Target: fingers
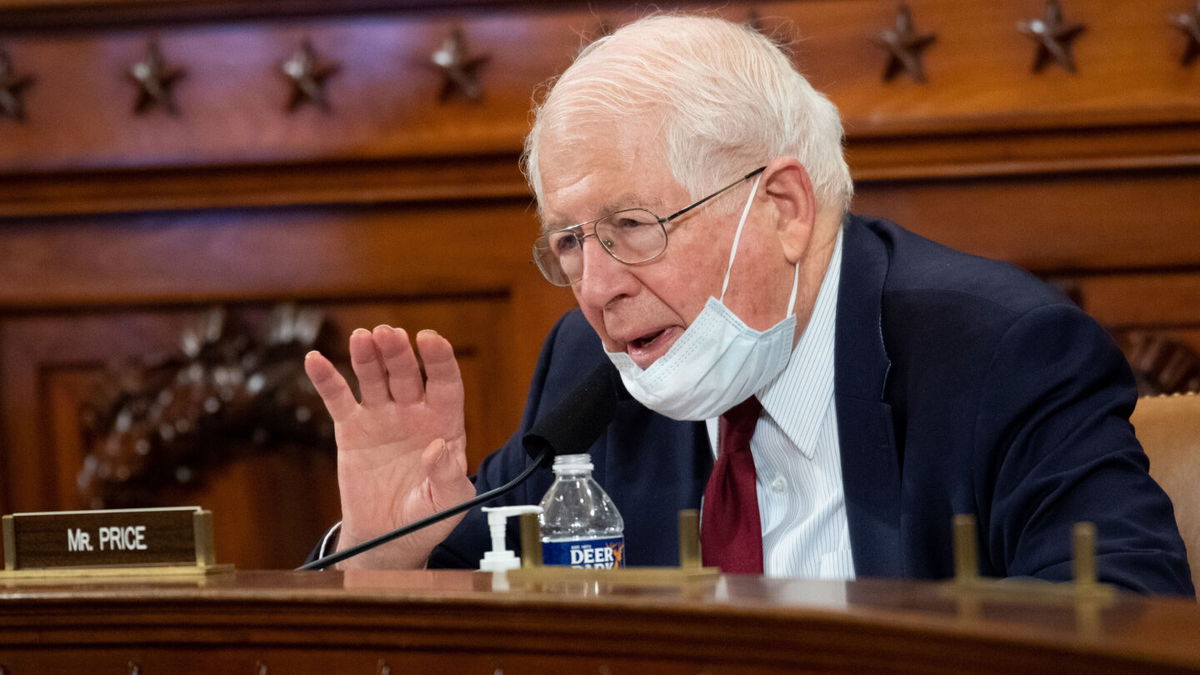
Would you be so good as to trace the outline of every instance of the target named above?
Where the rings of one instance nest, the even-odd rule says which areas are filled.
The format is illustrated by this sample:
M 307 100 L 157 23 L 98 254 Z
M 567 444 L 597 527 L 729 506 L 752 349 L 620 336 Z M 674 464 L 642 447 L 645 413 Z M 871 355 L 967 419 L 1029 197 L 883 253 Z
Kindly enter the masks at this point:
M 416 342 L 425 366 L 426 382 L 422 380 L 416 357 L 405 330 L 382 325 L 370 332 L 360 328 L 355 330 L 350 337 L 351 365 L 358 379 L 362 404 L 369 407 L 385 404 L 392 401 L 402 404 L 424 402 L 432 407 L 443 410 L 461 410 L 463 403 L 463 388 L 459 368 L 450 343 L 435 331 L 423 330 L 416 335 Z
M 377 348 L 383 360 L 387 373 L 387 383 L 392 399 L 401 405 L 419 402 L 423 398 L 424 390 L 418 363 L 407 334 L 403 329 L 382 325 L 376 327 L 372 333 Z
M 360 328 L 352 332 L 349 341 L 351 364 L 353 370 L 358 379 L 362 404 L 366 406 L 375 406 L 386 403 L 390 400 L 386 371 L 381 357 L 370 332 Z
M 352 414 L 357 404 L 353 394 L 345 380 L 328 359 L 316 351 L 311 351 L 305 356 L 304 367 L 306 373 L 330 414 L 335 422 L 345 418 Z
M 416 341 L 425 365 L 426 378 L 425 389 L 426 403 L 432 407 L 447 410 L 462 410 L 464 396 L 460 371 L 450 343 L 433 330 L 423 330 L 417 334 Z

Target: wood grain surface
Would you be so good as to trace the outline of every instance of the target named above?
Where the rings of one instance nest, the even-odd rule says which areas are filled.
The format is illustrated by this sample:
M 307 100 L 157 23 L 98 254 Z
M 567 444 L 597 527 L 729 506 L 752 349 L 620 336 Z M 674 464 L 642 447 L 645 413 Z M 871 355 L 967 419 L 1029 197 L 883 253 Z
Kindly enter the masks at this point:
M 891 581 L 823 582 L 728 575 L 710 583 L 687 586 L 631 586 L 591 583 L 500 590 L 490 573 L 440 572 L 306 573 L 239 573 L 211 576 L 197 582 L 0 586 L 0 661 L 11 673 L 124 671 L 132 663 L 146 672 L 255 672 L 260 663 L 271 673 L 390 672 L 629 672 L 680 673 L 885 672 L 1174 673 L 1200 670 L 1200 606 L 1190 601 L 1122 595 L 1104 606 L 1026 599 L 987 599 L 962 595 L 941 584 Z

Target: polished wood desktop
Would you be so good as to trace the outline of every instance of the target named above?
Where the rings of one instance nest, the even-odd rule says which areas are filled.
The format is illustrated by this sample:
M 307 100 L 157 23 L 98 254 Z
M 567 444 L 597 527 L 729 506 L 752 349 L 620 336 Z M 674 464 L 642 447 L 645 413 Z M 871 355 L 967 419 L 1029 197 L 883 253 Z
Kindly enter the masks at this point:
M 1191 600 L 1118 594 L 1108 600 L 961 591 L 949 583 L 866 580 L 846 583 L 730 575 L 676 584 L 640 585 L 593 581 L 528 582 L 472 571 L 420 571 L 412 572 L 231 572 L 185 580 L 0 582 L 0 671 L 7 675 L 34 673 L 386 673 L 419 672 L 537 673 L 882 671 L 887 672 L 1200 672 L 1200 605 Z

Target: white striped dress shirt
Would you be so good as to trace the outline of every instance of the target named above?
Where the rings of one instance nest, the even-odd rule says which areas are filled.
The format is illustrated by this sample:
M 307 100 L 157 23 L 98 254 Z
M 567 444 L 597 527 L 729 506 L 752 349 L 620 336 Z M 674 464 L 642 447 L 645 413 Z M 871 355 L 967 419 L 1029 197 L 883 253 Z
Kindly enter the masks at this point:
M 764 408 L 751 442 L 757 478 L 757 493 L 763 538 L 765 576 L 849 579 L 855 578 L 844 498 L 834 390 L 834 353 L 837 299 L 841 268 L 842 236 L 840 231 L 810 319 L 783 372 L 757 395 Z M 715 457 L 717 445 L 717 418 L 706 421 Z

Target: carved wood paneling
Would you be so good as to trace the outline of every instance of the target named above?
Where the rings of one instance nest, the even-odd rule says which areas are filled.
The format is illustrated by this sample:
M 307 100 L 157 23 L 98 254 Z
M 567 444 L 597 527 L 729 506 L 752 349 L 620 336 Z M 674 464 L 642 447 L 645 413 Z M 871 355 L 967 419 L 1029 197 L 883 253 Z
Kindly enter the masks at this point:
M 1139 381 L 1139 388 L 1143 394 L 1200 391 L 1200 300 L 1200 271 L 1167 273 L 1112 274 L 1080 277 L 1077 285 L 1083 306 L 1109 328 L 1126 354 Z
M 1118 340 L 1126 354 L 1138 382 L 1139 394 L 1145 396 L 1200 391 L 1200 353 L 1192 345 L 1200 335 L 1200 331 L 1126 330 L 1117 334 Z
M 932 239 L 973 253 L 1014 262 L 1038 273 L 1126 271 L 1192 266 L 1200 262 L 1200 238 L 1194 235 L 1200 211 L 1200 168 L 1167 171 L 1095 172 L 1031 176 L 1024 175 L 882 182 L 859 184 L 854 209 L 862 213 L 882 214 Z
M 178 485 L 198 490 L 229 464 L 247 455 L 270 454 L 284 447 L 331 455 L 335 448 L 333 425 L 303 369 L 304 356 L 313 349 L 333 353 L 340 338 L 320 310 L 288 304 L 277 305 L 256 332 L 247 329 L 222 306 L 202 313 L 184 328 L 174 354 L 112 365 L 96 378 L 78 414 L 86 455 L 76 479 L 76 488 L 89 508 L 129 508 L 155 502 L 165 486 Z
M 187 301 L 395 295 L 505 294 L 514 284 L 541 279 L 528 253 L 536 226 L 528 201 L 468 205 L 449 203 L 383 207 L 161 212 L 84 217 L 9 220 L 0 229 L 0 257 L 9 262 L 0 271 L 0 308 Z
M 541 337 L 572 300 L 569 292 L 546 285 L 528 259 L 536 226 L 530 195 L 516 166 L 533 89 L 566 65 L 584 41 L 637 15 L 627 3 L 494 0 L 70 0 L 0 0 L 0 45 L 19 77 L 33 80 L 19 92 L 24 121 L 0 115 L 0 473 L 0 511 L 78 507 L 74 481 L 82 455 L 77 410 L 108 362 L 171 352 L 183 323 L 216 304 L 254 325 L 277 302 L 295 301 L 325 311 L 342 331 L 382 323 L 436 328 L 452 339 L 463 360 L 472 461 L 502 441 L 517 419 Z M 953 247 L 1012 261 L 1077 288 L 1084 304 L 1132 351 L 1138 334 L 1160 335 L 1200 349 L 1200 189 L 1200 63 L 1182 61 L 1189 44 L 1170 18 L 1194 10 L 1193 0 L 1062 0 L 1066 19 L 1088 26 L 1071 44 L 1077 72 L 1051 66 L 1032 74 L 1036 46 L 1017 26 L 1043 14 L 1046 1 L 905 0 L 920 32 L 938 36 L 921 54 L 923 84 L 903 75 L 884 82 L 889 55 L 873 40 L 897 23 L 893 0 L 797 0 L 767 3 L 665 3 L 743 20 L 789 44 L 797 64 L 844 113 L 859 212 L 882 215 Z M 219 544 L 246 566 L 288 566 L 338 508 L 331 467 L 281 450 L 234 463 L 197 493 L 174 485 L 162 499 L 214 504 Z M 173 85 L 177 117 L 156 109 L 134 115 L 137 90 L 126 74 L 156 39 L 166 62 L 187 72 Z M 305 42 L 338 71 L 323 82 L 328 109 L 308 104 L 286 111 L 294 86 L 279 68 Z M 477 65 L 478 97 L 441 95 L 446 79 L 431 58 L 457 30 Z M 295 533 L 274 552 L 270 532 Z
M 49 28 L 17 33 L 5 39 L 8 51 L 38 77 L 39 87 L 29 93 L 27 124 L 5 126 L 0 166 L 10 170 L 150 167 L 515 153 L 527 127 L 530 91 L 563 68 L 597 22 L 597 10 L 566 3 L 534 12 L 501 5 L 490 11 L 402 12 L 271 21 L 230 21 L 210 2 L 210 22 L 166 24 L 153 31 L 169 58 L 187 67 L 190 74 L 178 93 L 180 117 L 150 116 L 134 119 L 128 108 L 136 94 L 121 74 L 142 55 L 149 32 L 136 27 L 63 33 Z M 1039 3 L 994 3 L 929 0 L 908 3 L 939 36 L 936 51 L 927 57 L 928 86 L 906 81 L 881 82 L 878 73 L 886 58 L 871 39 L 895 20 L 893 2 L 840 1 L 754 4 L 764 31 L 792 36 L 796 62 L 842 108 L 852 147 L 887 152 L 887 138 L 917 135 L 956 145 L 950 134 L 984 135 L 1013 134 L 1011 142 L 1024 145 L 1020 130 L 1121 128 L 1138 139 L 1156 136 L 1155 125 L 1200 122 L 1196 88 L 1199 69 L 1179 65 L 1182 39 L 1165 18 L 1181 10 L 1179 0 L 1079 0 L 1070 4 L 1072 16 L 1092 27 L 1076 47 L 1079 75 L 1052 69 L 1035 76 L 1027 72 L 1033 45 L 1015 26 L 1040 11 Z M 282 114 L 291 87 L 277 67 L 306 38 L 333 61 L 345 64 L 327 93 L 337 112 L 332 118 L 315 109 Z M 480 100 L 438 98 L 444 80 L 429 59 L 457 29 L 462 31 L 476 53 L 489 55 Z M 1136 142 L 1109 149 L 1116 159 L 1165 162 L 1163 156 L 1196 155 L 1200 140 L 1170 149 L 1143 148 Z M 1036 157 L 1045 163 L 1094 154 L 1079 144 L 1065 144 L 1069 152 Z M 735 20 L 749 17 L 749 5 L 724 5 L 718 12 Z M 632 11 L 603 11 L 604 20 L 617 25 L 635 16 Z M 855 170 L 870 172 L 872 165 L 860 159 Z
M 7 448 L 3 485 L 12 509 L 33 510 L 88 507 L 75 482 L 87 453 L 78 415 L 94 394 L 98 378 L 107 377 L 123 363 L 139 362 L 151 355 L 168 356 L 186 326 L 204 313 L 205 307 L 56 312 L 11 316 L 0 322 L 0 373 L 6 386 L 0 405 Z M 235 562 L 241 567 L 287 567 L 301 559 L 319 532 L 336 518 L 338 512 L 332 458 L 309 449 L 285 445 L 270 451 L 249 452 L 250 438 L 234 438 L 229 443 L 245 447 L 244 458 L 225 464 L 200 486 L 163 480 L 161 494 L 141 505 L 185 505 L 195 503 L 213 509 L 218 541 L 227 540 L 224 562 Z M 513 330 L 506 297 L 403 299 L 304 304 L 327 312 L 335 327 L 388 323 L 435 328 L 454 343 L 467 389 L 466 420 L 471 466 L 504 441 L 519 417 L 528 374 L 514 372 L 504 354 Z M 230 313 L 249 326 L 262 326 L 268 307 L 260 304 L 233 305 Z M 263 539 L 250 535 L 284 523 L 291 529 Z M 330 354 L 342 366 L 349 362 L 343 353 Z M 229 448 L 213 448 L 213 452 L 228 456 Z
M 1178 271 L 1148 270 L 1136 273 L 1087 276 L 1080 278 L 1079 284 L 1084 303 L 1090 313 L 1107 325 L 1119 328 L 1150 328 L 1157 325 L 1200 326 L 1200 269 Z
M 101 170 L 64 173 L 13 173 L 0 186 L 0 217 L 19 217 L 241 207 L 279 207 L 330 204 L 366 204 L 444 201 L 469 202 L 502 198 L 529 203 L 525 181 L 517 169 L 515 156 L 507 154 L 401 160 L 317 162 L 282 165 L 249 165 L 184 168 L 132 172 Z

